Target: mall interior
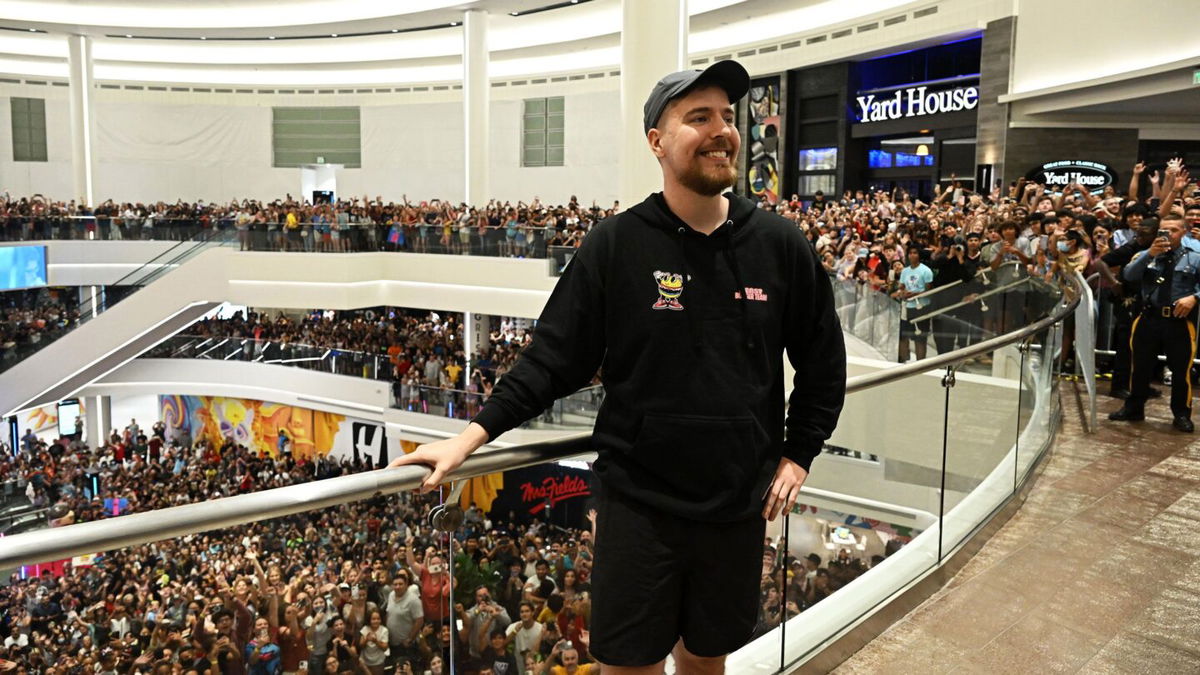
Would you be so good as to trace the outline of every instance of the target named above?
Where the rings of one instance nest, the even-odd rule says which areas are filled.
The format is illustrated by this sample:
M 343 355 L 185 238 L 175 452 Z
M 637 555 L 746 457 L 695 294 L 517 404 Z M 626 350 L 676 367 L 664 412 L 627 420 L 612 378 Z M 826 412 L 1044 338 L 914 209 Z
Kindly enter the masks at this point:
M 1200 2 L 1181 0 L 0 0 L 0 672 L 67 674 L 1200 673 L 1200 446 L 1190 430 L 1200 290 Z M 658 568 L 637 566 L 678 535 L 618 539 L 622 475 L 647 494 L 710 496 L 687 472 L 754 487 L 714 462 L 750 452 L 785 467 L 814 392 L 842 390 L 812 376 L 811 363 L 839 364 L 845 343 L 845 398 L 831 430 L 813 435 L 810 471 L 758 545 L 679 551 Z M 701 160 L 734 169 L 723 259 L 670 197 L 649 199 L 679 226 L 673 257 L 610 248 L 639 226 L 635 207 L 665 186 L 649 137 L 679 141 L 684 123 L 738 141 L 733 157 Z M 715 83 L 733 60 L 750 78 L 723 120 L 669 117 L 679 127 L 647 133 L 646 101 L 664 75 L 705 70 L 676 99 Z M 527 412 L 425 492 L 425 464 L 387 464 L 480 425 L 542 378 Z M 686 402 L 736 400 L 757 372 L 776 415 L 758 421 Z M 691 277 L 732 264 L 735 297 L 688 312 Z M 819 332 L 776 307 L 822 306 L 841 325 L 818 349 Z M 780 233 L 784 251 L 737 252 L 760 226 Z M 814 274 L 772 278 L 770 261 L 803 259 Z M 593 266 L 636 269 L 637 290 Z M 610 340 L 631 336 L 635 361 L 622 362 Z M 632 368 L 651 384 L 630 391 Z

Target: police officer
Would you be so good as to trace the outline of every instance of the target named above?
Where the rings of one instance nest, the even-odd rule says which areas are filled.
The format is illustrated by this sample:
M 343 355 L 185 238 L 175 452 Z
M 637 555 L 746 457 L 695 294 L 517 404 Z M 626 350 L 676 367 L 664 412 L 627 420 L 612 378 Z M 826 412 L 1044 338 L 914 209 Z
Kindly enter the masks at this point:
M 1171 408 L 1174 428 L 1190 434 L 1194 429 L 1191 417 L 1191 380 L 1188 375 L 1196 352 L 1195 312 L 1200 291 L 1200 254 L 1183 248 L 1181 244 L 1185 229 L 1183 217 L 1176 213 L 1162 217 L 1158 236 L 1147 251 L 1136 256 L 1126 267 L 1123 273 L 1125 279 L 1141 283 L 1143 306 L 1141 315 L 1134 321 L 1131 339 L 1132 355 L 1131 392 L 1122 409 L 1109 415 L 1109 419 L 1119 421 L 1139 421 L 1144 419 L 1144 404 L 1149 394 L 1150 377 L 1160 352 L 1165 352 L 1168 367 L 1176 374 L 1172 382 Z

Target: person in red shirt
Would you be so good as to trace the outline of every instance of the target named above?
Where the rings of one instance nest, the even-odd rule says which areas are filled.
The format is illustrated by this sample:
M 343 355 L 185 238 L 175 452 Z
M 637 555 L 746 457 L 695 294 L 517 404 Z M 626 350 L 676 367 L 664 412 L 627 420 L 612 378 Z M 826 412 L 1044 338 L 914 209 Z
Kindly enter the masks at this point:
M 451 586 L 449 569 L 440 555 L 428 555 L 428 565 L 417 562 L 413 554 L 414 539 L 410 536 L 406 541 L 406 561 L 410 569 L 417 574 L 423 611 L 427 622 L 435 624 L 450 616 L 450 590 Z

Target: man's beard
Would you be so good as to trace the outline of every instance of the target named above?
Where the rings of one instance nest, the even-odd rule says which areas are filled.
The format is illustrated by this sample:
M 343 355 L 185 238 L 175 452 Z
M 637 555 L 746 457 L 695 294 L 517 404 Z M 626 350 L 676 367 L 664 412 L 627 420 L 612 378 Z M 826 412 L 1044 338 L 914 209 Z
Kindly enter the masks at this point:
M 713 167 L 706 171 L 702 159 L 691 163 L 678 177 L 679 182 L 685 187 L 698 194 L 710 197 L 719 195 L 736 182 L 738 175 L 731 153 L 727 167 Z

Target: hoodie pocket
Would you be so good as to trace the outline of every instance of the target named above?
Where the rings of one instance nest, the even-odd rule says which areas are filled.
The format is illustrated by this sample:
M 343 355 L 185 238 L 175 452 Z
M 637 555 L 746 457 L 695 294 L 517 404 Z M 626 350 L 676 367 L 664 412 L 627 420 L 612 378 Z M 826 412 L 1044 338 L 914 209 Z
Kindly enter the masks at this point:
M 722 417 L 652 413 L 646 413 L 635 441 L 632 457 L 662 483 L 669 493 L 694 501 L 706 501 L 746 489 L 757 473 L 760 440 L 755 420 L 748 416 Z

